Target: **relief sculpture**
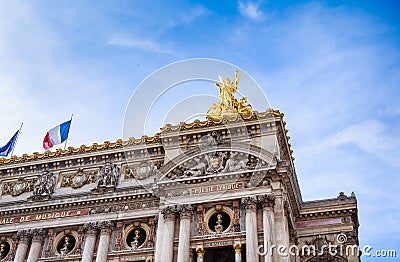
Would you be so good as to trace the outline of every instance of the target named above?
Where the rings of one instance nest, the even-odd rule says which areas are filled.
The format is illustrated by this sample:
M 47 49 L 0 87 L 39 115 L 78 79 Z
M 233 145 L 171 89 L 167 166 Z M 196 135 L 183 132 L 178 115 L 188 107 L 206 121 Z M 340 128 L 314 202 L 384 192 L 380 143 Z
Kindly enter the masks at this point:
M 266 162 L 244 153 L 233 152 L 227 151 L 219 151 L 201 155 L 203 156 L 197 156 L 190 160 L 178 166 L 171 171 L 167 176 L 168 178 L 173 179 L 192 177 L 198 177 L 221 173 L 225 173 L 236 172 L 243 170 L 252 170 L 256 168 L 266 167 L 270 166 Z

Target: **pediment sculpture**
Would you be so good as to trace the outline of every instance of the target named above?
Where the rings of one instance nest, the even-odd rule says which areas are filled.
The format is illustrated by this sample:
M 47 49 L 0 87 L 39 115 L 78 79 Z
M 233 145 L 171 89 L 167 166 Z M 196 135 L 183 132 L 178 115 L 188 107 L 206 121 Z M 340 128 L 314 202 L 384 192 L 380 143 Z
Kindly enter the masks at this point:
M 192 158 L 179 165 L 167 174 L 168 179 L 177 179 L 191 177 L 198 177 L 222 173 L 228 173 L 254 169 L 264 167 L 269 167 L 270 165 L 264 161 L 246 153 L 230 151 L 216 151 L 214 152 L 208 153 L 198 156 Z

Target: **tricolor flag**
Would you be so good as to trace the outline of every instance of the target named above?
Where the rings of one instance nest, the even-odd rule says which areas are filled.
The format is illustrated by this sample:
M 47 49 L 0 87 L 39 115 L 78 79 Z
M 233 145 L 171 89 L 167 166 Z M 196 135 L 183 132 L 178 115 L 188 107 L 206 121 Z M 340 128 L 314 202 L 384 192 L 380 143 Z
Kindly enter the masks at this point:
M 44 136 L 43 145 L 44 149 L 47 150 L 51 148 L 55 145 L 60 144 L 67 140 L 71 123 L 72 119 L 59 125 L 55 127 L 48 131 L 45 137 Z
M 0 148 L 0 156 L 2 156 L 7 157 L 10 152 L 12 152 L 14 147 L 20 131 L 19 129 L 13 136 L 8 143 L 4 146 Z

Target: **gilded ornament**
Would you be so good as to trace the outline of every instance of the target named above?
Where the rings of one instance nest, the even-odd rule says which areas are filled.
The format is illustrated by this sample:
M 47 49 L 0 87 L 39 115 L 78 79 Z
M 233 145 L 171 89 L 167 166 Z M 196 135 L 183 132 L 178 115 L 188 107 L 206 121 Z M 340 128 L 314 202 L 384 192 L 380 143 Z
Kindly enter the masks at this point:
M 235 72 L 235 77 L 232 82 L 229 77 L 224 81 L 220 75 L 219 77 L 221 82 L 217 82 L 216 85 L 219 89 L 220 96 L 220 100 L 217 105 L 214 102 L 207 112 L 206 115 L 207 120 L 215 122 L 221 122 L 225 118 L 229 120 L 237 120 L 238 115 L 245 119 L 250 119 L 254 113 L 250 104 L 247 103 L 247 98 L 242 98 L 238 101 L 234 95 L 237 91 L 238 86 L 241 76 L 237 69 Z

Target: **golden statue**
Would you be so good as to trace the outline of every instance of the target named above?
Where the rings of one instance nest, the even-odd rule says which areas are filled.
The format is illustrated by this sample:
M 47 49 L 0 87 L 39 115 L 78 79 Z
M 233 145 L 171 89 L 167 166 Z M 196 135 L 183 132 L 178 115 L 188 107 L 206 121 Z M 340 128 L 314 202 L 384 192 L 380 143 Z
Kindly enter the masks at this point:
M 137 228 L 134 232 L 135 235 L 133 239 L 135 240 L 131 242 L 131 248 L 134 250 L 138 249 L 139 245 L 139 241 L 137 240 L 141 237 L 139 236 L 140 230 L 138 229 Z
M 60 254 L 63 256 L 67 255 L 70 251 L 68 246 L 70 245 L 70 241 L 69 243 L 70 238 L 67 236 L 65 236 L 64 239 L 64 244 L 62 249 L 61 247 Z
M 216 84 L 220 91 L 220 99 L 221 99 L 218 103 L 218 105 L 214 103 L 212 105 L 206 113 L 206 117 L 208 120 L 221 121 L 223 117 L 235 117 L 239 114 L 244 118 L 250 118 L 252 114 L 252 109 L 251 105 L 247 104 L 247 98 L 241 98 L 239 102 L 234 96 L 237 90 L 241 74 L 240 75 L 237 69 L 235 72 L 235 77 L 232 82 L 229 77 L 224 81 L 220 75 L 219 77 L 221 81 L 216 83 Z
M 141 232 L 137 229 L 136 228 L 135 233 L 134 242 L 137 243 L 138 243 L 138 239 L 140 238 L 139 233 Z
M 222 216 L 219 212 L 219 214 L 217 214 L 217 225 L 221 225 L 223 221 L 222 220 Z

